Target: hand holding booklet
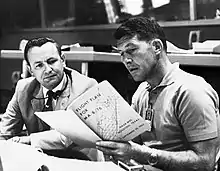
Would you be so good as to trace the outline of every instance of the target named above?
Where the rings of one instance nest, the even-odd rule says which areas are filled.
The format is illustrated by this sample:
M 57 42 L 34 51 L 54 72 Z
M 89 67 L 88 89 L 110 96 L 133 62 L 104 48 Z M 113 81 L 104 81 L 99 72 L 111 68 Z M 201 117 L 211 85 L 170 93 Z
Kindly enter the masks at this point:
M 35 114 L 44 121 L 52 127 L 67 137 L 71 138 L 75 143 L 83 147 L 94 147 L 96 141 L 101 140 L 125 141 L 129 141 L 149 129 L 149 125 L 145 121 L 123 98 L 114 88 L 108 81 L 103 81 L 95 86 L 91 88 L 74 100 L 70 105 L 67 110 L 63 110 L 44 112 L 36 112 Z

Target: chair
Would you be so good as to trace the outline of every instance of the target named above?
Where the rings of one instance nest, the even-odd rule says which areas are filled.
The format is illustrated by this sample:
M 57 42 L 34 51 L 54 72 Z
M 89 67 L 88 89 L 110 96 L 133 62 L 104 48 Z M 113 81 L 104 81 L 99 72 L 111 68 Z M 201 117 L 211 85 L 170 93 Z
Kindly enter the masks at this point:
M 0 89 L 0 112 L 1 114 L 5 112 L 7 106 L 13 95 L 13 94 L 12 90 L 4 89 Z

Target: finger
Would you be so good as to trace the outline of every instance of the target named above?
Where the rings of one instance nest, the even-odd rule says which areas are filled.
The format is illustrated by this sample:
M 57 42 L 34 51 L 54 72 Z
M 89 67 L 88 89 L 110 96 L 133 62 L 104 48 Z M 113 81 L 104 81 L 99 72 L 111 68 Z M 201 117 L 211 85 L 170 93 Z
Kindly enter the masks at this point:
M 115 162 L 113 163 L 118 164 L 118 162 L 117 157 L 113 156 L 109 156 L 110 161 Z
M 117 164 L 118 161 L 116 156 L 104 154 L 105 161 L 111 161 Z
M 49 171 L 49 168 L 47 166 L 43 165 L 36 171 Z
M 106 161 L 113 161 L 114 159 L 112 155 L 108 155 L 104 154 L 105 160 Z
M 116 162 L 121 161 L 123 162 L 128 161 L 122 157 L 116 156 L 113 157 L 114 161 L 118 161 Z
M 42 171 L 49 171 L 49 168 L 47 166 L 43 165 L 41 167 Z
M 108 148 L 103 147 L 99 146 L 96 146 L 96 148 L 104 153 L 104 154 L 111 155 L 115 154 L 114 151 Z
M 13 142 L 17 142 L 17 144 L 20 140 L 20 137 L 14 137 L 10 139 L 9 140 Z
M 96 146 L 103 147 L 111 149 L 115 149 L 119 147 L 119 143 L 118 142 L 110 141 L 98 141 L 97 143 L 96 141 Z
M 109 157 L 109 158 L 112 162 L 117 163 L 118 163 L 118 161 L 124 162 L 125 163 L 129 163 L 128 160 L 129 162 L 130 158 L 128 158 L 125 156 L 112 155 L 110 156 Z

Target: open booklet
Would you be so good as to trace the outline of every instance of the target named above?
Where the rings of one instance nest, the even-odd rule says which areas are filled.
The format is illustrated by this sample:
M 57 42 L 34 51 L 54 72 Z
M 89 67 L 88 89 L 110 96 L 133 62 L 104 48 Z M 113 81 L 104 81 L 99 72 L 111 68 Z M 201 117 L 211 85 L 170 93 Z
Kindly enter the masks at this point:
M 67 110 L 62 110 L 46 112 L 36 112 L 35 114 L 44 121 L 52 127 L 67 137 L 71 138 L 75 143 L 83 147 L 94 147 L 97 140 L 129 141 L 149 129 L 149 125 L 145 121 L 123 98 L 108 81 L 103 81 L 95 86 L 91 88 L 74 100 L 69 106 Z

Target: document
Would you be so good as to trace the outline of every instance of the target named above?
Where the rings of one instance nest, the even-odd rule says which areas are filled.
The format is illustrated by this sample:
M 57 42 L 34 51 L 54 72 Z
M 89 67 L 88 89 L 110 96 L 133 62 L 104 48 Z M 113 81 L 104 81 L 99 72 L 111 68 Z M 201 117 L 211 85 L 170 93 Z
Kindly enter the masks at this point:
M 95 147 L 95 142 L 99 140 L 101 140 L 101 138 L 88 127 L 72 110 L 68 109 L 69 110 L 62 110 L 43 112 L 36 112 L 35 114 L 45 122 L 53 128 L 67 137 L 68 137 L 74 141 L 74 143 L 79 145 L 82 147 Z
M 48 164 L 49 171 L 74 171 L 72 170 L 81 171 L 118 171 L 124 171 L 124 169 L 123 169 L 117 165 L 112 162 L 97 162 L 80 160 L 72 159 L 67 159 L 54 157 L 50 157 Z
M 0 170 L 3 171 L 36 171 L 43 165 L 45 165 L 49 170 L 50 171 L 63 171 L 61 170 L 68 171 L 78 170 L 83 171 L 104 171 L 102 170 L 109 171 L 122 171 L 124 170 L 112 162 L 97 162 L 81 160 L 73 159 L 67 159 L 50 156 L 38 151 L 37 149 L 29 145 L 22 144 L 3 140 L 1 141 L 0 142 L 0 148 L 1 154 L 0 152 L 1 165 Z
M 153 8 L 157 8 L 170 3 L 170 0 L 151 0 L 152 6 Z
M 102 81 L 102 82 L 86 91 L 86 92 L 74 100 L 70 105 L 66 111 L 63 110 L 47 112 L 36 112 L 36 115 L 48 124 L 53 128 L 60 132 L 64 135 L 72 139 L 73 141 L 81 146 L 88 147 L 94 147 L 97 140 L 129 141 L 149 129 L 149 125 L 123 98 L 116 90 L 108 81 Z
M 22 144 L 13 142 L 11 141 L 1 140 L 0 143 L 0 155 L 2 166 L 2 170 L 5 171 L 37 171 L 39 167 L 43 164 L 45 164 L 44 161 L 46 154 L 40 153 L 42 152 L 37 151 L 37 149 L 32 147 L 29 145 Z

